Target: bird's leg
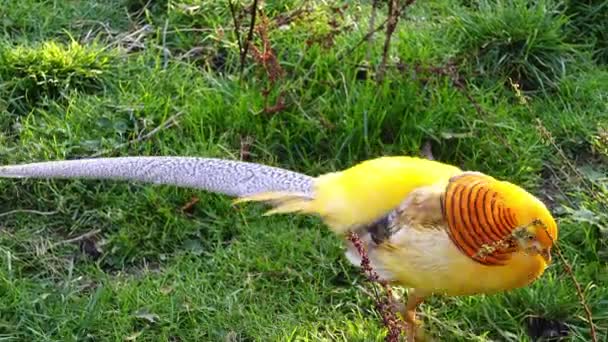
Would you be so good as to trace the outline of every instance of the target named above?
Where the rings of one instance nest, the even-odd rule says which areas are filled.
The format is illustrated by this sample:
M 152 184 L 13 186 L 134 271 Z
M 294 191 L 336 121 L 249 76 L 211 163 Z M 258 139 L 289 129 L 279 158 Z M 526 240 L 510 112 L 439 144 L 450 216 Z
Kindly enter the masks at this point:
M 408 342 L 415 342 L 415 338 L 417 329 L 416 314 L 416 310 L 419 304 L 424 300 L 424 296 L 417 295 L 415 289 L 408 294 L 408 299 L 406 304 L 401 314 L 403 318 L 407 325 L 406 329 Z

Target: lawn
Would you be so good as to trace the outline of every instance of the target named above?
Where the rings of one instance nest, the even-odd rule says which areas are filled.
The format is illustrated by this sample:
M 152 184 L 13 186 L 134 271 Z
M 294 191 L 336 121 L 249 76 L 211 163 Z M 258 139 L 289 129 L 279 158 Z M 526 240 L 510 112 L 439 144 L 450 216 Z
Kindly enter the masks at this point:
M 201 0 L 0 1 L 0 165 L 96 156 L 175 155 L 244 159 L 317 175 L 383 155 L 419 155 L 430 148 L 435 159 L 515 182 L 542 198 L 555 215 L 560 227 L 559 248 L 570 264 L 594 319 L 599 341 L 608 341 L 608 57 L 608 8 L 604 1 L 491 1 L 443 0 L 413 3 L 401 13 L 383 65 L 386 32 L 383 27 L 368 40 L 371 16 L 376 27 L 387 19 L 386 0 L 373 12 L 372 1 L 259 1 L 255 27 L 249 40 L 252 2 Z M 252 205 L 233 208 L 230 198 L 195 190 L 135 183 L 87 180 L 0 180 L 0 341 L 382 341 L 386 332 L 369 292 L 372 286 L 344 257 L 341 242 L 315 218 L 296 216 L 260 217 L 265 207 Z M 497 295 L 452 298 L 434 297 L 420 307 L 425 330 L 439 341 L 537 341 L 539 336 L 564 335 L 565 340 L 590 341 L 589 323 L 572 279 L 556 256 L 553 266 L 532 286 Z

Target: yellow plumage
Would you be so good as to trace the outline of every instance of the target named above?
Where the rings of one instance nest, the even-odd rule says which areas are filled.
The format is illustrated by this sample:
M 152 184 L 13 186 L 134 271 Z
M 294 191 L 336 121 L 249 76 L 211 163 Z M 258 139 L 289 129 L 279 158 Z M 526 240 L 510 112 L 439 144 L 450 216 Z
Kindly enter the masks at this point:
M 313 195 L 284 192 L 266 192 L 242 197 L 234 202 L 262 201 L 274 206 L 266 215 L 293 212 L 318 215 L 338 236 L 352 230 L 361 234 L 373 267 L 384 279 L 412 289 L 402 315 L 409 324 L 408 339 L 414 340 L 415 308 L 424 298 L 433 294 L 441 294 L 453 296 L 495 293 L 528 285 L 543 273 L 550 259 L 550 249 L 557 237 L 557 226 L 547 208 L 536 198 L 516 185 L 475 172 L 464 172 L 457 167 L 434 161 L 411 157 L 383 157 L 363 162 L 343 171 L 325 174 L 313 179 Z M 387 239 L 374 241 L 374 232 L 370 227 L 382 217 L 388 217 L 386 231 L 391 231 Z M 347 256 L 355 266 L 361 261 L 350 245 Z

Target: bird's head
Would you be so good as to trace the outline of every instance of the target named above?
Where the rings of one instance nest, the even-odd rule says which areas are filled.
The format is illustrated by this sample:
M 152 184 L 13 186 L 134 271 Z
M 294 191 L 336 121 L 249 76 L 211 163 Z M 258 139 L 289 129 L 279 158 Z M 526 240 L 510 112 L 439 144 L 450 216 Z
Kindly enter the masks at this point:
M 515 251 L 522 251 L 528 254 L 542 256 L 547 264 L 551 262 L 551 249 L 558 237 L 557 224 L 546 206 L 536 197 L 517 185 L 504 181 L 500 181 L 482 173 L 472 172 L 465 172 L 450 179 L 442 199 L 442 207 L 449 229 L 450 236 L 461 251 L 479 262 L 490 265 L 504 264 L 509 259 L 509 254 Z
M 503 189 L 505 205 L 512 209 L 517 226 L 513 231 L 513 236 L 520 249 L 530 254 L 538 254 L 542 256 L 548 264 L 551 262 L 551 250 L 558 237 L 558 231 L 556 222 L 548 209 L 538 198 L 516 185 L 504 181 L 499 183 Z

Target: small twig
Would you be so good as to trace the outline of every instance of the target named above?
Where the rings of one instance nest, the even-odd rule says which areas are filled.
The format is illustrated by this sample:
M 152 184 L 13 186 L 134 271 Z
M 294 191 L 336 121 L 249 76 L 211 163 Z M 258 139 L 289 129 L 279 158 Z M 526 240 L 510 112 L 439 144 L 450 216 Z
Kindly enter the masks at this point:
M 560 246 L 555 245 L 555 250 L 561 261 L 566 272 L 572 280 L 575 286 L 576 291 L 579 298 L 580 303 L 583 308 L 590 327 L 591 342 L 597 342 L 597 336 L 594 323 L 593 324 L 592 313 L 586 301 L 584 293 L 580 284 L 577 280 L 572 270 L 571 266 L 563 255 L 559 247 Z
M 169 128 L 173 126 L 177 123 L 176 119 L 183 114 L 182 112 L 178 112 L 170 117 L 160 125 L 155 128 L 148 133 L 135 139 L 128 142 L 128 144 L 131 144 L 143 141 L 148 139 L 160 131 Z
M 240 58 L 241 56 L 241 67 L 243 63 L 243 54 L 244 50 L 240 35 L 240 24 L 237 15 L 235 6 L 232 0 L 228 0 L 230 10 L 233 21 L 234 27 L 234 31 L 236 38 L 239 50 Z
M 384 289 L 386 293 L 386 299 L 381 299 L 379 294 L 374 286 L 374 296 L 376 301 L 376 305 L 382 316 L 384 325 L 388 328 L 388 333 L 385 339 L 388 342 L 395 342 L 399 341 L 399 337 L 404 329 L 404 322 L 397 317 L 394 312 L 393 295 L 390 285 L 385 281 L 380 279 L 379 275 L 373 270 L 365 248 L 362 242 L 357 234 L 351 231 L 347 237 L 348 239 L 353 245 L 361 257 L 361 268 L 369 281 L 379 283 Z
M 265 103 L 263 111 L 266 115 L 267 114 L 273 115 L 282 111 L 286 109 L 287 105 L 285 104 L 284 93 L 285 92 L 281 92 L 278 97 L 275 104 L 273 105 L 268 106 L 268 98 L 266 95 L 265 99 Z
M 169 118 L 160 125 L 155 128 L 146 134 L 136 137 L 138 138 L 133 139 L 121 144 L 119 144 L 110 149 L 103 150 L 93 154 L 89 157 L 98 157 L 102 155 L 106 154 L 112 151 L 116 150 L 138 143 L 142 142 L 150 138 L 162 130 L 167 129 L 177 124 L 176 119 L 184 113 L 178 112 Z
M 375 33 L 383 29 L 388 22 L 389 18 L 384 20 L 384 21 L 369 32 L 360 40 L 352 47 L 342 54 L 338 54 L 337 58 L 341 60 L 344 59 L 353 52 L 360 46 L 364 43 L 368 41 Z M 408 0 L 399 8 L 399 13 L 401 13 L 410 5 L 415 1 L 412 0 Z
M 377 10 L 379 5 L 379 0 L 373 0 L 372 5 L 372 11 L 370 16 L 369 25 L 369 31 L 368 35 L 366 35 L 368 46 L 367 45 L 366 60 L 369 66 L 370 64 L 371 66 L 371 53 L 373 40 L 373 36 L 375 31 L 375 23 L 377 14 Z
M 272 86 L 279 78 L 284 77 L 284 72 L 273 50 L 268 33 L 268 18 L 262 13 L 260 13 L 261 17 L 261 22 L 256 29 L 261 41 L 261 48 L 259 49 L 251 42 L 248 43 L 251 50 L 251 53 L 255 61 L 263 67 Z M 265 98 L 270 94 L 270 88 L 261 91 Z
M 100 229 L 96 229 L 89 232 L 83 234 L 79 236 L 65 240 L 59 242 L 54 244 L 53 247 L 65 244 L 68 244 L 81 241 L 92 237 L 100 233 L 101 231 Z
M 46 212 L 28 209 L 16 209 L 18 210 L 13 210 L 6 212 L 0 213 L 0 217 L 10 216 L 11 215 L 21 213 L 27 213 L 45 216 L 48 216 L 53 215 L 57 213 L 57 211 L 52 211 Z
M 194 196 L 186 203 L 186 204 L 182 206 L 180 210 L 185 213 L 186 213 L 190 214 L 192 211 L 194 207 L 200 200 L 198 197 Z
M 166 69 L 168 65 L 170 52 L 168 48 L 166 46 L 166 38 L 168 26 L 169 21 L 166 18 L 163 30 L 162 40 L 163 60 L 163 69 Z
M 203 47 L 198 46 L 194 47 L 182 54 L 176 57 L 177 58 L 175 59 L 182 60 L 198 55 L 202 54 L 203 50 L 204 52 L 204 47 Z
M 252 5 L 251 12 L 251 20 L 248 35 L 246 40 L 243 45 L 243 50 L 241 56 L 240 72 L 243 73 L 245 65 L 245 61 L 248 51 L 249 46 L 253 38 L 256 19 L 257 10 L 258 6 L 258 0 L 254 0 Z
M 342 55 L 338 55 L 338 59 L 341 60 L 348 56 L 349 55 L 360 46 L 364 43 L 368 41 L 370 38 L 372 36 L 377 32 L 383 29 L 386 24 L 388 20 L 386 20 L 380 24 L 372 30 L 369 32 L 359 41 L 352 47 L 343 54 Z
M 279 27 L 290 24 L 290 23 L 299 18 L 304 16 L 304 15 L 312 13 L 313 11 L 311 7 L 305 7 L 307 2 L 303 2 L 299 8 L 297 8 L 290 12 L 286 13 L 282 13 L 278 15 L 273 18 L 273 27 Z
M 103 32 L 109 37 L 115 36 L 114 32 L 108 24 L 100 20 L 78 20 L 74 22 L 74 26 L 83 29 L 85 28 L 84 25 L 93 24 L 97 25 L 102 28 L 98 30 L 94 30 L 94 28 L 90 28 L 83 40 L 86 41 L 93 35 L 97 35 L 101 32 Z
M 142 42 L 147 34 L 152 31 L 152 26 L 147 24 L 130 33 L 127 33 L 116 39 L 111 42 L 102 49 L 107 50 L 119 45 L 126 44 L 125 48 L 127 52 L 132 51 L 134 46 L 143 47 L 144 43 Z
M 399 15 L 398 0 L 388 0 L 388 19 L 386 27 L 385 38 L 381 63 L 378 68 L 377 75 L 377 82 L 380 83 L 383 81 L 386 68 L 386 64 L 388 60 L 388 54 L 389 54 L 391 38 L 396 28 L 399 19 Z

